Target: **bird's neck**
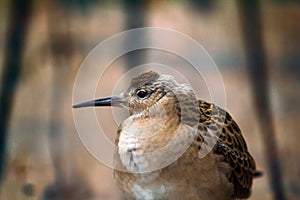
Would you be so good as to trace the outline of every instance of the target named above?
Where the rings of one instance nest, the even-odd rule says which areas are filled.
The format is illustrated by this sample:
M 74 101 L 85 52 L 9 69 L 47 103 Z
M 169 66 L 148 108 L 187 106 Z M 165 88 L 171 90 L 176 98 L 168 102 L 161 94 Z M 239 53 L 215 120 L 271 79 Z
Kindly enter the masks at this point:
M 118 152 L 123 166 L 125 166 L 130 172 L 144 172 L 150 170 L 156 170 L 168 165 L 178 158 L 191 143 L 193 136 L 192 131 L 188 125 L 180 123 L 180 114 L 175 101 L 173 102 L 166 98 L 161 100 L 160 102 L 152 106 L 143 112 L 132 115 L 122 123 L 120 135 L 118 142 Z

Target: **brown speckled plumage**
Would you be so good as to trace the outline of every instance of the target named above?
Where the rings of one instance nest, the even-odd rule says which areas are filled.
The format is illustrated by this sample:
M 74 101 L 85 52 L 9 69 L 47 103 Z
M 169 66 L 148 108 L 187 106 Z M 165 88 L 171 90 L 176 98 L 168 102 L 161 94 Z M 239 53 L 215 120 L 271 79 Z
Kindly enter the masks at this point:
M 233 169 L 232 173 L 230 177 L 230 182 L 234 183 L 234 197 L 239 198 L 245 198 L 249 197 L 250 193 L 250 189 L 252 185 L 252 180 L 254 176 L 258 175 L 255 164 L 254 160 L 248 151 L 246 143 L 244 139 L 238 126 L 231 116 L 227 112 L 213 104 L 211 104 L 200 100 L 199 105 L 201 111 L 201 115 L 200 119 L 202 119 L 199 124 L 211 130 L 219 136 L 218 141 L 214 150 L 215 153 L 225 156 L 226 163 L 227 161 Z M 219 110 L 215 113 L 224 113 L 225 117 L 224 122 L 220 117 L 213 114 L 213 110 Z

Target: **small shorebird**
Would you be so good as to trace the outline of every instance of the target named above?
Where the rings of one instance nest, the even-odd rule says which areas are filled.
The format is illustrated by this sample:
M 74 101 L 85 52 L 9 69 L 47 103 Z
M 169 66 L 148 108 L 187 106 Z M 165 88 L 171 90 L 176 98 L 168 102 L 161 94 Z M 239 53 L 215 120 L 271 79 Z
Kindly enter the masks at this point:
M 247 148 L 246 143 L 237 124 L 227 112 L 213 104 L 197 99 L 191 87 L 185 84 L 178 84 L 172 76 L 159 74 L 151 71 L 141 74 L 133 79 L 129 88 L 124 92 L 117 96 L 102 98 L 73 105 L 73 108 L 96 106 L 114 106 L 125 107 L 129 109 L 130 115 L 119 127 L 115 141 L 116 147 L 114 161 L 115 166 L 114 177 L 127 199 L 201 199 L 205 200 L 212 199 L 226 199 L 249 198 L 253 177 L 260 175 L 256 170 L 255 163 Z

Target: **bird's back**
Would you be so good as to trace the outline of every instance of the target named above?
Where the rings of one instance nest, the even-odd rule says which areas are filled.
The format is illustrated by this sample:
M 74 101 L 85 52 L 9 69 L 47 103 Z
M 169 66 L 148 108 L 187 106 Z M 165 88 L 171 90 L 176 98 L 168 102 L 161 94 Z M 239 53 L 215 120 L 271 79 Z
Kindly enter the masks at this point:
M 218 136 L 218 139 L 214 149 L 214 153 L 220 155 L 224 156 L 225 160 L 233 169 L 231 174 L 229 180 L 234 186 L 234 192 L 233 196 L 236 198 L 248 198 L 250 195 L 250 190 L 252 185 L 252 181 L 254 177 L 259 175 L 259 172 L 256 171 L 256 167 L 255 162 L 253 158 L 248 151 L 246 143 L 238 126 L 229 113 L 218 107 L 213 104 L 208 103 L 204 101 L 199 101 L 199 106 L 201 114 L 200 117 L 200 126 L 205 129 L 209 129 L 213 133 Z

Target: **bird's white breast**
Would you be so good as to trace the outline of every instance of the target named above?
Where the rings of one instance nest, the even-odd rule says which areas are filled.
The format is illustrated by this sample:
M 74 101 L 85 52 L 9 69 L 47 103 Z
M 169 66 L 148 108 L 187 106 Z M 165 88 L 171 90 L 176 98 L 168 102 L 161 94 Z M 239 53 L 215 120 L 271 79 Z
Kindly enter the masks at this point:
M 140 138 L 138 134 L 142 134 L 143 129 L 141 129 L 133 123 L 129 126 L 123 127 L 119 138 L 118 147 L 118 152 L 122 163 L 125 168 L 130 172 L 139 173 L 143 173 L 158 170 L 165 167 L 169 165 L 178 159 L 185 151 L 190 145 L 194 138 L 198 131 L 184 124 L 179 125 L 173 137 L 170 141 L 165 142 L 165 144 L 157 148 L 149 147 L 149 146 L 155 146 L 155 142 L 160 142 L 160 137 L 156 138 L 154 143 L 151 137 L 147 138 Z
M 168 196 L 170 188 L 169 188 L 164 185 L 159 185 L 152 187 L 145 187 L 138 184 L 134 184 L 133 188 L 132 186 L 132 191 L 135 197 L 135 199 L 140 200 L 149 200 L 162 199 L 166 199 Z

